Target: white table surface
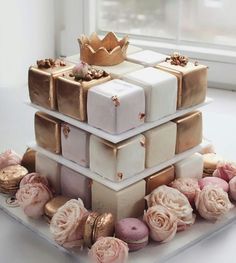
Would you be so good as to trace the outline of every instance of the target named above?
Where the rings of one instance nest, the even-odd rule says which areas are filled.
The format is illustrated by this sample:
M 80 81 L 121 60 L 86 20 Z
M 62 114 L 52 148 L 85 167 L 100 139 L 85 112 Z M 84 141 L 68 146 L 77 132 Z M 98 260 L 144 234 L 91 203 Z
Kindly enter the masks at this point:
M 76 262 L 73 258 L 58 251 L 58 249 L 50 245 L 44 240 L 37 236 L 0 210 L 0 262 L 23 263 L 39 262 L 62 263 L 71 263 Z M 8 148 L 12 148 L 20 153 L 24 152 L 26 143 L 33 139 L 33 114 L 34 110 L 23 104 L 27 97 L 24 92 L 25 88 L 0 88 L 0 95 L 1 99 L 0 108 L 0 117 L 1 121 L 0 126 L 0 153 Z M 215 99 L 214 103 L 203 108 L 204 116 L 204 135 L 213 141 L 217 152 L 226 158 L 236 160 L 236 92 L 209 89 L 208 96 Z M 224 262 L 227 263 L 235 262 L 236 225 L 236 221 L 231 227 L 199 243 L 191 248 L 167 261 L 169 263 L 187 262 L 192 263 L 198 262 L 205 263 L 213 262 L 218 263 Z

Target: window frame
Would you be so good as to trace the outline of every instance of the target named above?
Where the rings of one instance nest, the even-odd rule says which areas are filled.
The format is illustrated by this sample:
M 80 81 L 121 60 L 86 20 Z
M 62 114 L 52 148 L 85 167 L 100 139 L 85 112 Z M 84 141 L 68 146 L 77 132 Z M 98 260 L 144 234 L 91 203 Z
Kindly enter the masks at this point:
M 170 39 L 170 40 L 159 38 L 152 37 L 140 36 L 129 34 L 129 38 L 131 39 L 131 44 L 138 46 L 145 49 L 151 49 L 162 53 L 169 54 L 173 52 L 173 51 L 177 51 L 186 55 L 193 59 L 199 60 L 203 63 L 210 64 L 211 66 L 212 72 L 209 77 L 209 85 L 219 88 L 234 90 L 236 90 L 236 77 L 234 72 L 236 71 L 236 50 L 231 49 L 227 46 L 213 44 L 211 45 L 206 43 L 190 41 L 184 41 L 177 39 L 177 43 Z M 97 13 L 96 13 L 98 1 L 94 0 L 83 0 L 84 24 L 84 33 L 89 35 L 93 32 L 97 32 L 102 38 L 108 32 L 102 31 L 97 28 Z M 226 72 L 227 80 L 223 81 L 220 80 L 219 75 L 225 76 Z M 126 34 L 120 33 L 116 33 L 119 38 Z M 227 67 L 227 72 L 224 71 Z

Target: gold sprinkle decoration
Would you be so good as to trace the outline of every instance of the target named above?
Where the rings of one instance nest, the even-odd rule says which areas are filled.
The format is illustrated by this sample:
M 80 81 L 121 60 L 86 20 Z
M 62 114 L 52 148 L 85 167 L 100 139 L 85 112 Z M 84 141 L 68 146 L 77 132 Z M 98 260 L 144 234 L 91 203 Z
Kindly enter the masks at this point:
M 166 58 L 166 61 L 169 61 L 170 59 L 170 64 L 173 65 L 185 67 L 188 63 L 189 60 L 187 56 L 181 55 L 180 53 L 176 52 L 174 52 L 171 56 Z
M 68 125 L 66 124 L 64 124 L 62 125 L 63 129 L 63 133 L 66 139 L 67 138 L 68 138 L 70 131 L 70 129 Z
M 146 142 L 145 144 L 145 138 L 144 138 L 140 140 L 140 143 L 142 147 L 145 147 Z
M 140 111 L 139 115 L 139 119 L 142 120 L 145 118 L 145 113 L 141 113 Z
M 120 106 L 120 101 L 117 95 L 113 95 L 115 96 L 111 96 L 113 97 L 111 98 L 115 106 L 115 107 Z
M 117 176 L 121 181 L 123 177 L 123 173 L 122 172 L 118 172 L 117 175 Z

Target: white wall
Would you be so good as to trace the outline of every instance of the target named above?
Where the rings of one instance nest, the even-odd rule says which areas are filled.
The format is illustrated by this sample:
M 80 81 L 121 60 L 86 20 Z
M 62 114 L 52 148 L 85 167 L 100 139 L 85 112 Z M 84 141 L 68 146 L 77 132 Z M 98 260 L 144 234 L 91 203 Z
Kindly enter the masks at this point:
M 27 80 L 27 70 L 29 65 L 33 63 L 39 58 L 50 57 L 54 57 L 55 50 L 54 35 L 54 0 L 0 0 L 0 78 L 0 87 L 18 86 L 19 85 L 26 84 Z

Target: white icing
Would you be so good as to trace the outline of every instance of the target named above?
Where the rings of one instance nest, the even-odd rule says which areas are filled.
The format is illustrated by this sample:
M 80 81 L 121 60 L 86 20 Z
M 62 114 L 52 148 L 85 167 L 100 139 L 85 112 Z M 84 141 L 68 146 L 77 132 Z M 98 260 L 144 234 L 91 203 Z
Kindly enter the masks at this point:
M 149 67 L 141 70 L 124 75 L 122 78 L 123 79 L 132 83 L 140 86 L 144 88 L 145 93 L 146 115 L 146 121 L 154 121 L 176 112 L 177 102 L 177 78 L 172 74 L 153 68 Z
M 145 66 L 154 66 L 159 63 L 165 61 L 167 55 L 163 54 L 150 50 L 144 50 L 133 54 L 131 54 L 127 56 L 127 60 L 136 63 L 141 64 Z

